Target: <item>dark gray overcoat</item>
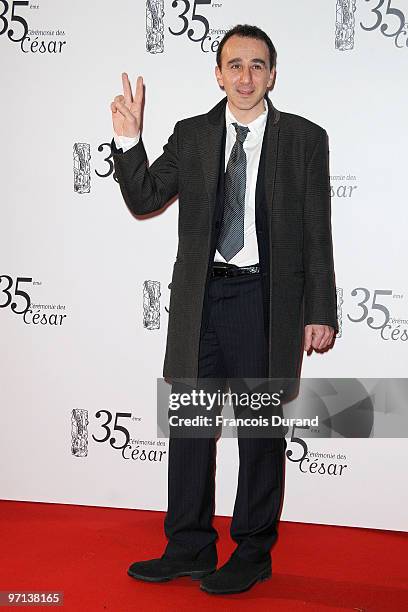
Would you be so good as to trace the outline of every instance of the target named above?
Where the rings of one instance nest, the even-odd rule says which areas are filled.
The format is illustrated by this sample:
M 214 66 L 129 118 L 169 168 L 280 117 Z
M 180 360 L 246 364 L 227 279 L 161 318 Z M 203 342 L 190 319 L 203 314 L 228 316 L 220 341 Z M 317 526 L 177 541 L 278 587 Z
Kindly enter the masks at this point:
M 278 111 L 268 99 L 269 110 L 263 145 L 263 186 L 265 213 L 262 229 L 257 218 L 257 234 L 265 237 L 269 252 L 267 276 L 269 315 L 268 319 L 270 355 L 269 376 L 275 378 L 297 378 L 300 374 L 304 329 L 305 324 L 327 324 L 337 329 L 336 295 L 332 248 L 328 140 L 324 128 L 300 116 Z M 212 250 L 211 238 L 217 200 L 217 188 L 224 131 L 226 97 L 209 112 L 177 122 L 161 156 L 149 167 L 143 141 L 124 153 L 112 143 L 113 159 L 122 194 L 129 209 L 138 215 L 158 210 L 177 194 L 179 200 L 178 249 L 172 277 L 167 342 L 163 376 L 169 378 L 196 378 L 203 302 Z

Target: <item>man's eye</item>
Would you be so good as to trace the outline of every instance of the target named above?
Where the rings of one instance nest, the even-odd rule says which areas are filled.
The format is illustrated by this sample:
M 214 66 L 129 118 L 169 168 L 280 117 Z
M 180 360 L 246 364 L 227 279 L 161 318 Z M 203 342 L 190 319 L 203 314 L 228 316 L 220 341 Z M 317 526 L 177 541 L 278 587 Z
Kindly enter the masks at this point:
M 254 68 L 258 70 L 262 69 L 262 66 L 260 65 L 253 65 L 253 69 Z
M 230 66 L 232 67 L 230 68 L 235 69 L 240 67 L 240 66 L 239 64 L 235 64 Z

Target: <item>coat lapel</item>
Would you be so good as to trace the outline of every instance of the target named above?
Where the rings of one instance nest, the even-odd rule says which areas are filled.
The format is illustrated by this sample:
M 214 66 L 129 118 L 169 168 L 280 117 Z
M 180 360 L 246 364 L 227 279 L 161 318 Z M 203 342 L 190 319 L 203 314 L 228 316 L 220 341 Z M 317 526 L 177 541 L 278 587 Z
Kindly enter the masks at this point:
M 264 179 L 266 208 L 268 227 L 271 228 L 273 200 L 274 194 L 276 171 L 278 155 L 279 138 L 280 126 L 279 122 L 280 118 L 280 113 L 273 105 L 271 101 L 267 97 L 268 109 L 268 120 L 265 129 L 264 141 L 265 147 L 265 170 Z
M 212 220 L 216 201 L 216 197 L 220 165 L 220 155 L 223 148 L 223 141 L 225 126 L 225 109 L 227 98 L 225 97 L 214 107 L 207 113 L 207 121 L 204 125 L 201 133 L 197 133 L 198 145 L 199 152 L 204 175 L 209 205 L 209 219 Z

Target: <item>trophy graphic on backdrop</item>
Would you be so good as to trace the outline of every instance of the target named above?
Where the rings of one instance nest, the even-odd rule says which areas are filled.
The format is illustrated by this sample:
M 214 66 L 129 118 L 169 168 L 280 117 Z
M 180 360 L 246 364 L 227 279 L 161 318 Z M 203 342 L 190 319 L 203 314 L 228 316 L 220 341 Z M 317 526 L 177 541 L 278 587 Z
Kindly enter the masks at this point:
M 152 330 L 160 328 L 160 298 L 161 294 L 160 289 L 160 281 L 146 280 L 143 284 L 143 326 L 147 329 Z
M 344 302 L 343 295 L 343 288 L 337 287 L 336 286 L 337 302 L 337 317 L 339 330 L 335 337 L 339 338 L 342 337 L 343 321 L 342 311 L 342 307 Z
M 146 51 L 153 54 L 164 52 L 164 23 L 163 19 L 164 13 L 164 0 L 147 0 L 146 5 Z
M 82 194 L 90 192 L 90 145 L 86 143 L 74 143 L 73 150 L 74 185 L 74 192 Z
M 88 423 L 88 411 L 83 409 L 73 409 L 71 417 L 71 434 L 72 438 L 71 451 L 73 456 L 80 457 L 86 457 L 88 453 L 88 433 L 87 429 Z
M 346 50 L 350 50 L 354 48 L 354 41 L 355 19 L 354 14 L 356 10 L 356 0 L 337 0 L 336 7 L 335 47 L 335 49 L 343 51 Z

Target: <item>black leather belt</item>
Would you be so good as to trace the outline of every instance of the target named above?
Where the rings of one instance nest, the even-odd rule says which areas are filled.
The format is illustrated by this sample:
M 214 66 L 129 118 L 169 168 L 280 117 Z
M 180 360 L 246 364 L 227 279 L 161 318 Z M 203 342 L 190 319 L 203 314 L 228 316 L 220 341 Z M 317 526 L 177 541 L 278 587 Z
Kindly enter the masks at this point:
M 211 277 L 234 277 L 243 275 L 256 274 L 260 274 L 260 268 L 258 263 L 253 265 L 240 267 L 235 265 L 221 262 L 214 262 L 211 273 Z

